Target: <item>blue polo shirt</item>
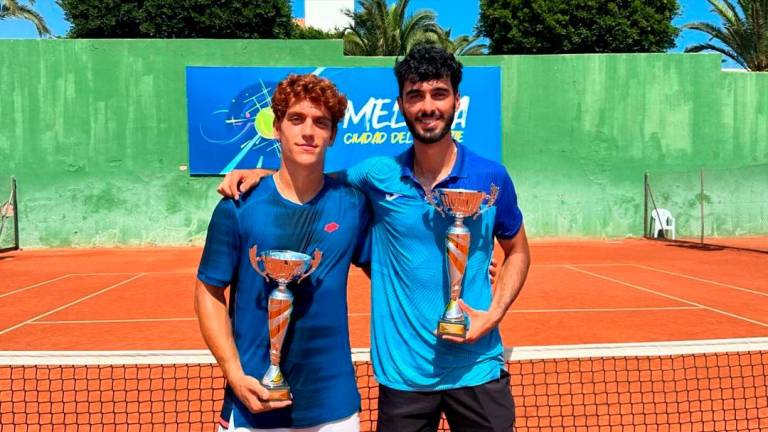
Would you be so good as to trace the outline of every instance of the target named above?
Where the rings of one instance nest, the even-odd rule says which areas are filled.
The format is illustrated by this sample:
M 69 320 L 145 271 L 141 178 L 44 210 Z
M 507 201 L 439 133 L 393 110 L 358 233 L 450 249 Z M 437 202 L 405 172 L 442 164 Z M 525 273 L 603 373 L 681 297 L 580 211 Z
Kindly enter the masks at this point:
M 211 219 L 198 274 L 200 281 L 219 287 L 231 286 L 229 308 L 234 338 L 242 366 L 246 374 L 261 380 L 269 364 L 269 342 L 267 308 L 269 294 L 278 285 L 273 281 L 268 283 L 252 268 L 248 254 L 251 247 L 257 244 L 259 253 L 274 249 L 291 250 L 311 255 L 316 248 L 323 252 L 322 259 L 316 271 L 300 283 L 292 282 L 287 286 L 294 296 L 293 309 L 282 350 L 281 369 L 291 388 L 293 403 L 287 408 L 256 414 L 251 414 L 228 387 L 220 416 L 227 422 L 232 414 L 236 427 L 267 428 L 308 427 L 347 417 L 360 410 L 360 397 L 357 389 L 349 342 L 347 298 L 347 279 L 350 262 L 366 260 L 360 255 L 367 230 L 369 218 L 365 197 L 358 191 L 326 176 L 322 190 L 310 201 L 302 205 L 286 200 L 277 190 L 271 176 L 236 201 L 225 199 L 218 204 Z
M 496 328 L 473 344 L 458 344 L 438 339 L 434 332 L 449 298 L 448 288 L 449 282 L 445 252 L 445 233 L 454 218 L 442 216 L 425 201 L 424 191 L 413 175 L 413 148 L 396 157 L 377 157 L 366 160 L 345 172 L 344 179 L 367 195 L 373 214 L 371 233 L 372 277 L 371 353 L 376 378 L 381 384 L 398 390 L 413 391 L 441 390 L 478 385 L 498 378 L 503 364 L 503 350 L 499 333 Z M 455 163 L 449 176 L 435 187 L 481 190 L 489 194 L 492 183 L 499 187 L 498 197 L 493 207 L 475 219 L 465 217 L 464 222 L 471 234 L 470 249 L 461 296 L 468 305 L 476 309 L 487 310 L 491 306 L 492 294 L 488 271 L 494 244 L 494 238 L 507 239 L 514 237 L 522 225 L 522 216 L 512 181 L 502 165 L 479 156 L 460 144 Z

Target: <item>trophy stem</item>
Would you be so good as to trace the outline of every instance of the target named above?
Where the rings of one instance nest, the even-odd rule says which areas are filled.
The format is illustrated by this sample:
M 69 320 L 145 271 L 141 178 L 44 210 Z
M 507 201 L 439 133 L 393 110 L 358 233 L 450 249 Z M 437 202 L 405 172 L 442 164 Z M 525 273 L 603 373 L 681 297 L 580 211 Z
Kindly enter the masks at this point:
M 278 280 L 278 287 L 270 294 L 268 302 L 268 313 L 270 344 L 270 366 L 262 379 L 262 383 L 270 392 L 270 400 L 285 400 L 290 399 L 290 392 L 289 387 L 283 376 L 279 366 L 282 346 L 290 320 L 290 315 L 292 310 L 293 296 L 287 288 L 288 281 L 284 280 Z
M 465 316 L 458 303 L 461 293 L 464 275 L 468 258 L 470 239 L 470 232 L 463 222 L 464 216 L 459 214 L 455 216 L 454 223 L 448 228 L 445 239 L 447 263 L 450 284 L 449 301 L 438 323 L 438 333 L 442 335 L 450 335 L 464 337 L 466 333 Z

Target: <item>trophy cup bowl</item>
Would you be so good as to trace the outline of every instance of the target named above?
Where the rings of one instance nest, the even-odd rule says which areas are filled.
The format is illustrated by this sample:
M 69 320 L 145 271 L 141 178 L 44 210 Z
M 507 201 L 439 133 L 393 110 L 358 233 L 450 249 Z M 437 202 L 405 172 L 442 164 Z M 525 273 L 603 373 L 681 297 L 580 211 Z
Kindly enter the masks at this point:
M 480 191 L 461 189 L 454 189 L 438 188 L 435 191 L 439 197 L 444 211 L 450 215 L 458 218 L 471 217 L 480 211 L 483 202 L 487 196 L 484 192 Z
M 466 337 L 467 327 L 466 318 L 458 303 L 461 293 L 463 279 L 469 254 L 470 237 L 470 231 L 463 223 L 464 218 L 469 217 L 475 218 L 493 205 L 498 193 L 498 187 L 491 183 L 490 194 L 477 190 L 437 188 L 431 193 L 426 194 L 427 201 L 441 214 L 454 217 L 453 224 L 446 230 L 445 244 L 447 265 L 450 283 L 449 288 L 449 301 L 443 313 L 438 322 L 437 336 L 452 336 L 462 338 Z M 487 198 L 487 203 L 483 209 L 483 203 Z
M 288 326 L 292 309 L 293 296 L 287 288 L 287 284 L 293 281 L 300 281 L 316 270 L 323 254 L 317 248 L 312 257 L 302 253 L 285 250 L 271 250 L 258 255 L 256 245 L 249 252 L 251 263 L 255 270 L 264 277 L 267 282 L 274 279 L 279 286 L 270 293 L 268 301 L 268 314 L 270 345 L 270 365 L 261 381 L 270 394 L 269 400 L 290 400 L 290 386 L 284 378 L 280 366 L 280 359 L 282 346 Z M 260 264 L 263 264 L 263 271 Z
M 312 258 L 308 255 L 302 253 L 284 250 L 270 250 L 261 255 L 264 265 L 264 272 L 269 278 L 279 282 L 285 282 L 286 284 L 302 276 L 309 267 L 311 263 Z

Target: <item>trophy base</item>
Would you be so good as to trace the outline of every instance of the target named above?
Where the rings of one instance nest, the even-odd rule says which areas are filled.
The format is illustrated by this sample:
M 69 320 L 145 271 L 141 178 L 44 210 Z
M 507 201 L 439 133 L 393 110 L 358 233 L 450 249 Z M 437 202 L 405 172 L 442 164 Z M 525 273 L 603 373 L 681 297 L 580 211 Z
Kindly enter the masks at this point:
M 463 323 L 459 323 L 447 321 L 440 320 L 438 324 L 438 328 L 437 330 L 438 336 L 452 336 L 462 338 L 466 338 L 466 327 Z
M 291 400 L 290 389 L 288 386 L 283 386 L 279 387 L 271 388 L 267 387 L 269 394 L 268 401 L 280 401 Z

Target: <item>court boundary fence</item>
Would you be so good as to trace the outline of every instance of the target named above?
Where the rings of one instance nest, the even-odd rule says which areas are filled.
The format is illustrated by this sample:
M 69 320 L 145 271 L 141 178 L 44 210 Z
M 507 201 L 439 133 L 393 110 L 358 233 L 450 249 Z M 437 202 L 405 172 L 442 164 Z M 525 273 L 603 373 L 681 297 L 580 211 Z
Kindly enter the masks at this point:
M 0 239 L 10 236 L 11 240 L 8 245 L 4 245 L 0 244 L 0 253 L 12 251 L 19 249 L 19 216 L 17 198 L 17 185 L 15 177 L 10 177 L 10 190 L 8 199 L 0 203 Z
M 658 239 L 674 243 L 680 246 L 707 250 L 728 249 L 741 250 L 768 254 L 768 186 L 768 164 L 753 165 L 728 168 L 700 168 L 674 171 L 662 170 L 644 173 L 643 226 L 643 238 L 655 240 L 652 214 L 656 209 L 669 209 L 675 219 L 676 229 L 676 239 L 671 239 L 664 230 Z

